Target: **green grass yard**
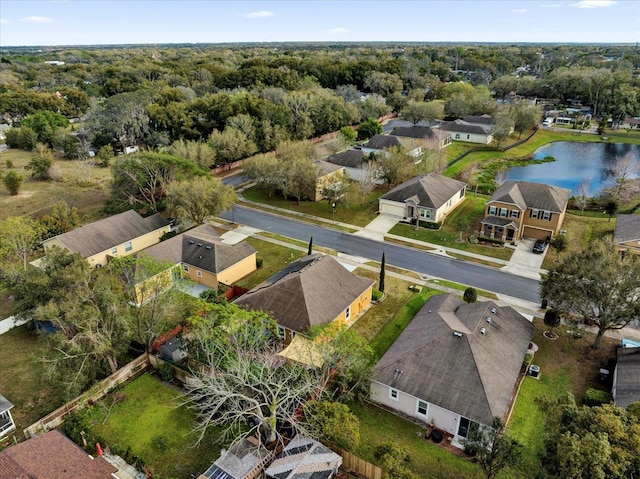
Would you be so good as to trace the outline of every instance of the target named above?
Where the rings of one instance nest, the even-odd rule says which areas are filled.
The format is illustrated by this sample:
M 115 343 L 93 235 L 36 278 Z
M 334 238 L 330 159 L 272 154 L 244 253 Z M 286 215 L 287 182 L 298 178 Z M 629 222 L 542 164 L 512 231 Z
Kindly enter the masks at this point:
M 246 241 L 254 247 L 258 252 L 257 258 L 263 260 L 262 267 L 249 275 L 237 283 L 240 286 L 250 289 L 256 286 L 292 262 L 306 254 L 306 251 L 301 251 L 263 240 L 258 239 L 254 237 L 250 237 Z

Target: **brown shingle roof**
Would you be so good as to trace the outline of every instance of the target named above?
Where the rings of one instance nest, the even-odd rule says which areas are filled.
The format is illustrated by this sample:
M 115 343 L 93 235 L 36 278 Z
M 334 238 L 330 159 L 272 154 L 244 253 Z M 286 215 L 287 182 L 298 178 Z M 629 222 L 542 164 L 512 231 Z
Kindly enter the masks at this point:
M 614 242 L 620 243 L 637 240 L 640 240 L 640 216 L 631 214 L 618 214 L 616 217 L 616 223 L 614 233 Z
M 211 225 L 201 225 L 160 243 L 145 249 L 141 253 L 146 254 L 160 261 L 170 261 L 175 264 L 185 263 L 209 272 L 217 274 L 255 253 L 256 251 L 249 243 L 243 242 L 233 245 L 226 245 L 220 241 L 220 236 Z
M 297 260 L 238 299 L 235 303 L 252 310 L 262 310 L 271 314 L 280 325 L 297 332 L 305 332 L 312 326 L 332 321 L 350 305 L 359 296 L 373 285 L 374 281 L 359 277 L 351 273 L 332 257 L 328 255 L 313 254 Z
M 533 331 L 533 324 L 510 307 L 500 307 L 491 301 L 466 304 L 452 294 L 432 296 L 377 364 L 372 378 L 377 381 L 483 424 L 490 424 L 494 416 L 503 417 L 507 411 Z M 491 318 L 490 324 L 486 320 L 487 316 Z M 460 338 L 454 332 L 462 333 Z
M 4 479 L 112 479 L 111 474 L 118 470 L 101 457 L 93 459 L 69 439 L 57 430 L 53 430 L 8 448 L 0 453 L 0 476 Z
M 169 221 L 158 213 L 143 219 L 135 210 L 130 210 L 89 224 L 55 237 L 74 253 L 79 253 L 86 258 L 101 252 L 109 250 L 114 247 L 168 225 Z
M 561 213 L 565 210 L 570 194 L 570 190 L 544 184 L 524 181 L 505 181 L 494 193 L 487 203 L 498 202 L 508 203 L 516 205 L 523 211 L 529 208 L 539 209 L 552 212 Z
M 466 186 L 466 183 L 434 173 L 426 175 L 419 175 L 401 184 L 379 198 L 399 202 L 403 202 L 410 198 L 415 197 L 419 199 L 419 205 L 431 208 L 439 208 Z

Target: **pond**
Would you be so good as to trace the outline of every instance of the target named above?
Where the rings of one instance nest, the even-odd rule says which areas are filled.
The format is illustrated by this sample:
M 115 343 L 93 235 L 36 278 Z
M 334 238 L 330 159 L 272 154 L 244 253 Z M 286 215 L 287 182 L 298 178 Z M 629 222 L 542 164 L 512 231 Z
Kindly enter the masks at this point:
M 616 143 L 590 143 L 568 142 L 554 142 L 539 148 L 534 154 L 534 159 L 542 159 L 548 156 L 553 157 L 557 161 L 511 168 L 506 173 L 506 179 L 538 182 L 569 189 L 572 195 L 577 195 L 580 184 L 584 179 L 589 185 L 588 196 L 596 196 L 605 188 L 615 184 L 613 169 L 625 155 L 631 154 L 634 161 L 634 166 L 640 167 L 640 146 Z M 640 176 L 640 171 L 638 167 L 630 177 L 635 178 Z

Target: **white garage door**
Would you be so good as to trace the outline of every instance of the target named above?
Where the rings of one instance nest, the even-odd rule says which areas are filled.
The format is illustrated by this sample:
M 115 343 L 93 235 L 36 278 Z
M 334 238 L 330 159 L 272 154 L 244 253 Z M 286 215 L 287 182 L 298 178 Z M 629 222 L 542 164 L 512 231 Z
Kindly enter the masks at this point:
M 405 215 L 405 206 L 403 203 L 399 203 L 381 199 L 379 202 L 379 207 L 380 213 L 389 214 L 397 216 L 404 217 Z

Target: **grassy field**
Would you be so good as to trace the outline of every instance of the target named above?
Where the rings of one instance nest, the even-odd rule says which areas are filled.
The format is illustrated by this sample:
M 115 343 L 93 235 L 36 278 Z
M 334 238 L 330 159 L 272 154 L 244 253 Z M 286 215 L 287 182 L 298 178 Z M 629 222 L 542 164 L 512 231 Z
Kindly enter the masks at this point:
M 164 383 L 147 373 L 133 381 L 126 384 L 118 393 L 123 400 L 114 404 L 109 411 L 112 400 L 109 396 L 94 407 L 94 433 L 101 438 L 103 447 L 108 447 L 122 455 L 129 449 L 131 454 L 141 458 L 152 471 L 154 479 L 163 479 L 196 477 L 207 469 L 219 455 L 221 445 L 215 443 L 216 435 L 213 431 L 200 444 L 196 445 L 197 436 L 190 433 L 195 416 L 193 411 L 183 406 L 179 407 L 182 396 L 180 391 Z
M 271 242 L 251 237 L 245 240 L 254 247 L 258 252 L 257 257 L 263 260 L 262 267 L 235 284 L 250 289 L 256 286 L 283 268 L 290 263 L 305 255 L 307 251 L 301 251 L 285 247 Z
M 92 167 L 88 168 L 75 161 L 67 160 L 56 157 L 55 164 L 60 170 L 62 177 L 60 181 L 51 181 L 35 180 L 29 177 L 29 172 L 23 168 L 31 159 L 34 153 L 22 150 L 10 149 L 0 154 L 0 173 L 5 174 L 10 170 L 6 167 L 7 160 L 13 163 L 13 169 L 25 178 L 17 196 L 10 196 L 4 186 L 0 182 L 0 220 L 10 216 L 16 216 L 23 215 L 36 216 L 46 213 L 54 203 L 64 200 L 77 207 L 81 215 L 90 220 L 99 219 L 103 201 L 107 198 L 111 177 L 111 172 L 109 168 Z
M 45 365 L 41 360 L 47 350 L 46 342 L 30 330 L 28 325 L 22 325 L 0 336 L 0 393 L 8 399 L 15 406 L 11 411 L 18 430 L 13 433 L 22 436 L 22 430 L 42 417 L 63 404 L 62 400 L 55 388 L 53 388 L 48 380 Z

